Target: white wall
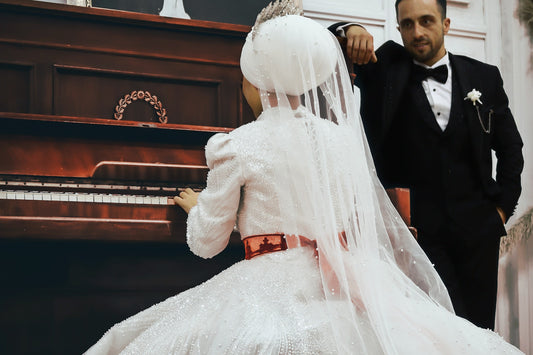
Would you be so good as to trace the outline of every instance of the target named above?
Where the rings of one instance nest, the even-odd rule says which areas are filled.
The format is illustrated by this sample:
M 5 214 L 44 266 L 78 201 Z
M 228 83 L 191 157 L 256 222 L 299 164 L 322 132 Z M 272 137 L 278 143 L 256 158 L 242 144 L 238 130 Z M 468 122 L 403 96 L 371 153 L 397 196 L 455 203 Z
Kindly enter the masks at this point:
M 448 0 L 448 15 L 451 19 L 451 29 L 449 34 L 446 38 L 446 46 L 452 53 L 468 55 L 480 60 L 486 61 L 492 64 L 499 65 L 500 52 L 498 44 L 501 38 L 500 34 L 499 4 L 498 0 Z M 397 27 L 394 0 L 379 0 L 375 1 L 361 0 L 303 0 L 303 5 L 306 16 L 314 19 L 326 25 L 340 21 L 352 21 L 364 25 L 374 36 L 377 47 L 389 38 L 401 43 L 401 39 Z

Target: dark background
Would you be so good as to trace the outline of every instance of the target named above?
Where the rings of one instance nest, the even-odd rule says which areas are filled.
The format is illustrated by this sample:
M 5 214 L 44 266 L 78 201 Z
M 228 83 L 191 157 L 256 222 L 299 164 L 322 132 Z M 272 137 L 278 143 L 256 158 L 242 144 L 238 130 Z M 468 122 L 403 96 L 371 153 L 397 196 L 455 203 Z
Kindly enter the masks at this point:
M 118 243 L 79 241 L 29 241 L 0 239 L 0 354 L 49 355 L 81 354 L 99 339 L 110 326 L 153 305 L 203 282 L 245 257 L 241 245 L 231 245 L 213 259 L 206 260 L 193 255 L 186 245 L 162 243 Z
M 259 11 L 271 1 L 265 0 L 183 0 L 185 10 L 192 19 L 247 25 L 252 26 Z M 92 0 L 93 7 L 98 7 L 153 14 L 159 14 L 163 6 L 163 0 Z

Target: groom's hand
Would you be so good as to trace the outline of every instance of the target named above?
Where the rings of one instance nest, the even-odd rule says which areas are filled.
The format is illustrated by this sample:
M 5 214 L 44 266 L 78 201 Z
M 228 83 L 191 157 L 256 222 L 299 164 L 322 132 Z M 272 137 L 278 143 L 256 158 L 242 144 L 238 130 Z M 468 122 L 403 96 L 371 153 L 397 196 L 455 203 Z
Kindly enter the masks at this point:
M 364 28 L 358 25 L 352 25 L 345 29 L 346 40 L 346 53 L 353 63 L 360 65 L 366 64 L 371 61 L 374 63 L 378 61 L 374 51 L 373 36 Z

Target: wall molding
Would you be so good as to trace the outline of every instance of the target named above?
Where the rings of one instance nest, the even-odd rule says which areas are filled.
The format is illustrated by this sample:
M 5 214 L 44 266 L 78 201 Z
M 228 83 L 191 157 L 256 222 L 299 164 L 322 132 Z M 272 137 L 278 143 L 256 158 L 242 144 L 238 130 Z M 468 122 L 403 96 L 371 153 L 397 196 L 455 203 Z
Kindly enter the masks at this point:
M 453 5 L 454 4 L 464 6 L 469 6 L 470 4 L 470 0 L 448 0 L 448 3 Z
M 340 22 L 340 21 L 347 22 L 355 22 L 364 25 L 370 25 L 375 26 L 384 27 L 387 21 L 385 16 L 377 17 L 379 16 L 373 17 L 357 15 L 351 15 L 334 11 L 322 11 L 318 10 L 306 9 L 304 12 L 305 16 L 314 19 L 321 21 Z

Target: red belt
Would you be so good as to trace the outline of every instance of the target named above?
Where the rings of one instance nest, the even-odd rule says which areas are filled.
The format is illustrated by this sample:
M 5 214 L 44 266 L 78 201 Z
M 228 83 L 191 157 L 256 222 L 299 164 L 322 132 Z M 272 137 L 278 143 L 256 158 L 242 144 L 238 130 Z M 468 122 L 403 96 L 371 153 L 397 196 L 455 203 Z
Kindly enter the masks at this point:
M 303 236 L 279 234 L 267 234 L 263 235 L 254 235 L 246 237 L 243 240 L 245 251 L 245 259 L 249 260 L 254 257 L 260 255 L 273 252 L 280 251 L 300 246 L 311 246 L 315 251 L 315 256 L 318 255 L 316 240 L 311 240 Z

